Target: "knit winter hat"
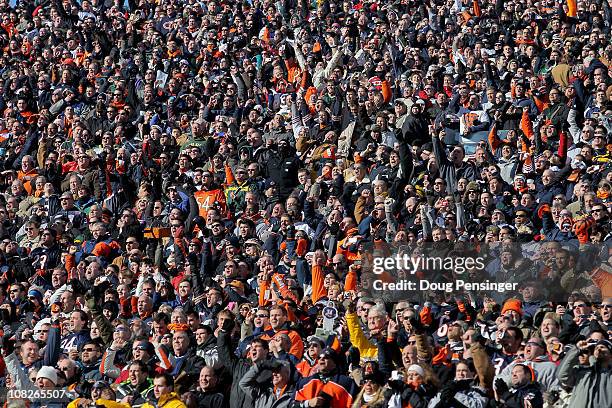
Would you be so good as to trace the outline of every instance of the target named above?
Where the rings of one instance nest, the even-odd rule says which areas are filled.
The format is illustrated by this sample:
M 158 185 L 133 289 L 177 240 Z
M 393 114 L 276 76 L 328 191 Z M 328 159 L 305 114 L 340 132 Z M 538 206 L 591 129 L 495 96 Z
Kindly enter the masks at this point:
M 508 299 L 504 304 L 501 314 L 503 315 L 508 311 L 514 311 L 520 315 L 522 316 L 523 315 L 522 304 L 520 300 L 519 299 L 511 298 L 513 299 Z
M 56 385 L 58 381 L 58 377 L 55 368 L 48 366 L 42 366 L 38 372 L 36 377 L 37 379 L 42 378 L 46 378 L 50 380 L 54 385 Z

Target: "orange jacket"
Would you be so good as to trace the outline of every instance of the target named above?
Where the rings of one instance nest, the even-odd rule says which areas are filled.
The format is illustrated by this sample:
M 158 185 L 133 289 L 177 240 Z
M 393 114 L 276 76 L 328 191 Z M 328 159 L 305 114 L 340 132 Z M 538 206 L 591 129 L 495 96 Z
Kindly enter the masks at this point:
M 321 266 L 317 265 L 312 265 L 312 300 L 313 304 L 317 302 L 320 299 L 327 296 L 327 290 L 324 286 L 324 276 L 323 271 Z
M 314 376 L 304 379 L 302 387 L 296 392 L 295 401 L 306 401 L 319 396 L 325 395 L 329 402 L 327 406 L 331 408 L 347 408 L 351 407 L 357 388 L 355 382 L 347 376 L 338 374 L 334 375 L 330 378 L 322 378 L 322 374 L 315 374 Z

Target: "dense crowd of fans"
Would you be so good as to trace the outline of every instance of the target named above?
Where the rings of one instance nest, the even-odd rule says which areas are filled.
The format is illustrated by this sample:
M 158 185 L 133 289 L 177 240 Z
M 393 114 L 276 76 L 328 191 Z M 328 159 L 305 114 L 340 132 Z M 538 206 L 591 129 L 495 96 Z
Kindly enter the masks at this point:
M 400 0 L 240 1 L 148 0 L 0 0 L 0 316 L 2 328 L 1 383 L 7 407 L 333 407 L 606 408 L 612 406 L 612 269 L 609 246 L 612 229 L 611 0 Z M 396 254 L 460 256 L 467 246 L 484 259 L 486 269 L 467 275 L 517 283 L 517 289 L 496 295 L 475 291 L 379 291 L 375 279 L 390 281 L 407 276 L 403 270 L 372 273 L 374 258 Z M 413 277 L 452 283 L 458 271 L 417 270 Z

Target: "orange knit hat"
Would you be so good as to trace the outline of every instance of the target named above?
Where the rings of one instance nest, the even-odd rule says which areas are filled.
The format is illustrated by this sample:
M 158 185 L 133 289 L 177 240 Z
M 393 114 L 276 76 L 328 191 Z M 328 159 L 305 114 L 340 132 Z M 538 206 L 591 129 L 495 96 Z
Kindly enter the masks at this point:
M 520 300 L 519 299 L 511 298 L 513 299 L 508 299 L 504 304 L 501 314 L 503 315 L 508 311 L 514 311 L 518 313 L 518 314 L 522 316 L 523 315 L 522 304 Z

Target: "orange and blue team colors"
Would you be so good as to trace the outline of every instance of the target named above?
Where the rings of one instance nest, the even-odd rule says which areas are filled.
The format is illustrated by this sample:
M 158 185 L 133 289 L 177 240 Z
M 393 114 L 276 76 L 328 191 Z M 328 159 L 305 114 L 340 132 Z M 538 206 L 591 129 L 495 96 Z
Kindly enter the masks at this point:
M 316 397 L 325 395 L 329 402 L 328 407 L 333 408 L 347 408 L 351 407 L 353 403 L 353 399 L 356 394 L 357 388 L 355 382 L 346 375 L 336 374 L 330 377 L 326 377 L 319 373 L 309 377 L 305 378 L 298 383 L 295 398 L 296 401 L 307 401 Z

